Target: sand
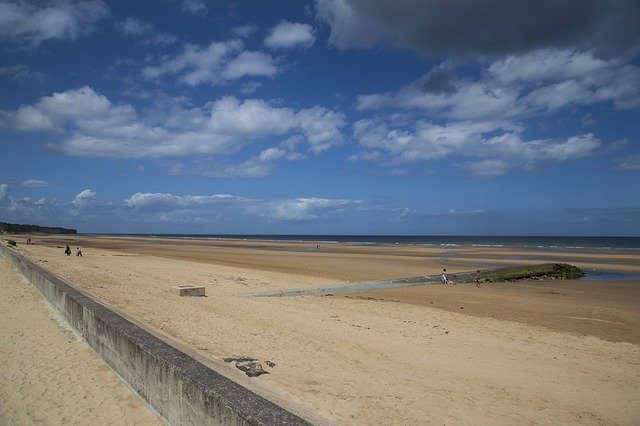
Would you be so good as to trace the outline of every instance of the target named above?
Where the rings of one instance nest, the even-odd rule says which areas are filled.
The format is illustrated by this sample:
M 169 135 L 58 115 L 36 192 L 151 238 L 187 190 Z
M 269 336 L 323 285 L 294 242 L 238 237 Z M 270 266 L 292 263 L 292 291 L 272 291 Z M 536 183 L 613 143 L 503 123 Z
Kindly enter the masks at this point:
M 138 425 L 159 425 L 163 424 L 89 347 L 67 328 L 51 309 L 47 308 L 40 294 L 25 281 L 5 258 L 0 255 L 0 279 L 2 294 L 0 301 L 0 322 L 2 329 L 0 336 L 0 425 L 39 424 L 56 425 L 67 424 Z
M 290 243 L 169 240 L 132 238 L 58 237 L 34 239 L 36 245 L 19 245 L 20 252 L 52 272 L 147 325 L 151 329 L 179 341 L 211 365 L 262 394 L 322 418 L 314 423 L 367 424 L 482 423 L 487 424 L 539 423 L 636 424 L 640 422 L 640 350 L 638 334 L 638 282 L 603 283 L 569 282 L 501 284 L 480 288 L 467 284 L 455 286 L 437 285 L 337 297 L 256 298 L 253 293 L 384 278 L 396 278 L 439 273 L 444 266 L 451 272 L 475 269 L 489 263 L 530 263 L 569 258 L 579 266 L 640 273 L 640 262 L 636 252 L 567 252 L 472 249 L 441 250 L 422 247 L 363 247 L 323 243 L 319 252 L 313 243 Z M 274 362 L 275 368 L 264 365 L 269 374 L 249 379 L 222 358 L 240 354 Z M 207 298 L 181 298 L 169 291 L 171 285 L 198 284 L 206 287 Z M 84 257 L 66 257 L 60 245 L 82 246 Z

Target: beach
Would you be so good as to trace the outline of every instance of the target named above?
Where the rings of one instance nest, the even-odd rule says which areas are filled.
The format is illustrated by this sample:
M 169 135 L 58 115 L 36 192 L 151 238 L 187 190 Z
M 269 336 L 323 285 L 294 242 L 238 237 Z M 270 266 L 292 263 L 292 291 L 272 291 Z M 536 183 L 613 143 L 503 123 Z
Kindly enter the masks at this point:
M 568 250 L 471 247 L 372 246 L 284 241 L 258 241 L 82 236 L 37 236 L 30 246 L 19 241 L 18 251 L 27 258 L 182 347 L 209 365 L 258 393 L 323 424 L 523 423 L 637 424 L 640 420 L 640 281 L 554 281 L 489 284 L 427 285 L 390 290 L 318 297 L 255 297 L 256 293 L 426 275 L 438 275 L 444 267 L 451 274 L 496 266 L 564 261 L 585 268 L 640 275 L 640 259 L 637 251 L 582 249 Z M 223 358 L 241 355 L 259 359 L 269 374 L 250 379 Z M 169 290 L 174 285 L 197 285 L 206 287 L 206 297 L 178 297 Z M 65 244 L 72 246 L 73 256 L 63 255 Z M 75 256 L 75 246 L 82 247 L 83 258 Z
M 4 257 L 0 255 L 0 279 L 3 294 L 0 300 L 0 321 L 3 330 L 0 339 L 0 424 L 9 425 L 44 424 L 53 425 L 74 424 L 129 425 L 159 425 L 163 424 L 96 354 L 50 309 L 46 306 L 42 298 Z

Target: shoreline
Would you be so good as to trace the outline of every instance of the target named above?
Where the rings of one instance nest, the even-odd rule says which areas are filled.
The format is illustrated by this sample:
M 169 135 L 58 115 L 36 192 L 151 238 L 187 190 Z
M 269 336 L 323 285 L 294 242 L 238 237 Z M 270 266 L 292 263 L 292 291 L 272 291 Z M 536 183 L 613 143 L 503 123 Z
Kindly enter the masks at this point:
M 431 293 L 405 295 L 365 293 L 352 298 L 334 297 L 253 298 L 254 293 L 377 279 L 439 274 L 446 259 L 443 250 L 411 247 L 355 247 L 338 244 L 319 251 L 307 251 L 309 243 L 215 242 L 200 240 L 65 237 L 46 239 L 35 238 L 35 245 L 18 245 L 18 250 L 33 261 L 145 324 L 189 346 L 204 358 L 220 364 L 225 357 L 242 355 L 275 362 L 266 374 L 247 382 L 336 423 L 389 423 L 422 424 L 426 419 L 442 423 L 486 422 L 497 423 L 519 419 L 528 422 L 577 422 L 588 417 L 604 423 L 638 423 L 640 410 L 636 396 L 640 391 L 640 375 L 638 371 L 640 316 L 638 312 L 640 282 L 598 282 L 568 281 L 492 284 L 478 288 L 473 284 L 420 286 L 412 290 Z M 640 271 L 639 258 L 622 252 L 574 254 L 586 263 L 613 265 L 618 270 Z M 521 251 L 486 249 L 455 249 L 456 254 L 471 262 L 502 255 L 527 253 L 528 260 L 535 263 L 539 254 Z M 206 298 L 180 298 L 169 292 L 170 285 L 197 284 L 206 287 Z M 81 245 L 84 258 L 65 257 L 59 244 Z M 469 269 L 444 264 L 451 274 Z M 229 376 L 243 374 L 231 365 L 227 365 Z

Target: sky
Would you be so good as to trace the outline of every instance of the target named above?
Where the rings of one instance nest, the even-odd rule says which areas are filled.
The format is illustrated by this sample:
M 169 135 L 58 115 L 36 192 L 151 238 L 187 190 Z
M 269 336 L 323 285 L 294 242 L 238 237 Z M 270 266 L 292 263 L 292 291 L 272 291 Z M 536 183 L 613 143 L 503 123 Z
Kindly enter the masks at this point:
M 322 0 L 308 1 L 103 0 L 0 1 L 0 221 L 73 228 L 82 233 L 471 235 L 640 236 L 640 3 L 636 0 Z

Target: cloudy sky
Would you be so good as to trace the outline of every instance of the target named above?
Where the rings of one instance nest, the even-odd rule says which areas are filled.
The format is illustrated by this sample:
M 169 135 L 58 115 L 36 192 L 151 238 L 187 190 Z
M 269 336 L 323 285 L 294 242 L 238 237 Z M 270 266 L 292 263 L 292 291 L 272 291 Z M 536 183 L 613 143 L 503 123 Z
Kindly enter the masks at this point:
M 0 221 L 70 227 L 89 233 L 395 234 L 426 235 L 595 235 L 640 236 L 640 1 L 634 0 L 324 0 L 308 1 L 103 0 L 0 1 Z

